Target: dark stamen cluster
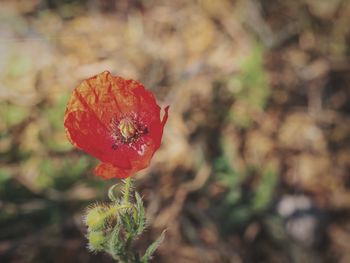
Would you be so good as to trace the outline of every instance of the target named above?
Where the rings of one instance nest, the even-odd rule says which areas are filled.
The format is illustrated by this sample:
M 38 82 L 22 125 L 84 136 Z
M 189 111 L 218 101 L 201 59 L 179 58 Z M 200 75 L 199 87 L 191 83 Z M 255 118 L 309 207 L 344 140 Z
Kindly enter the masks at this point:
M 131 146 L 143 135 L 147 135 L 149 131 L 147 126 L 143 124 L 134 117 L 127 116 L 129 117 L 118 118 L 120 119 L 113 118 L 110 125 L 111 129 L 112 137 L 114 140 L 112 147 L 115 151 L 117 149 L 119 144 L 127 144 Z

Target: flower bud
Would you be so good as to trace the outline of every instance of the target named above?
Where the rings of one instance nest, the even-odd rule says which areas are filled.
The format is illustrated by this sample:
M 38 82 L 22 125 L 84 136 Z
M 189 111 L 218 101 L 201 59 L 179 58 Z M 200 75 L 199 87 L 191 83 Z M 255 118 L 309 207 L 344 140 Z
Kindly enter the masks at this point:
M 96 231 L 98 232 L 92 231 L 90 232 L 89 232 L 87 237 L 89 241 L 89 249 L 92 251 L 98 251 L 103 250 L 103 246 L 107 239 L 102 231 Z
M 111 205 L 101 204 L 103 205 L 95 205 L 95 206 L 88 209 L 84 219 L 87 226 L 90 231 L 96 231 L 103 230 L 107 227 L 109 222 L 117 217 L 117 206 Z
M 85 217 L 85 222 L 89 229 L 90 230 L 99 230 L 103 228 L 105 224 L 106 217 L 106 213 L 103 208 L 104 207 L 98 206 L 88 210 Z

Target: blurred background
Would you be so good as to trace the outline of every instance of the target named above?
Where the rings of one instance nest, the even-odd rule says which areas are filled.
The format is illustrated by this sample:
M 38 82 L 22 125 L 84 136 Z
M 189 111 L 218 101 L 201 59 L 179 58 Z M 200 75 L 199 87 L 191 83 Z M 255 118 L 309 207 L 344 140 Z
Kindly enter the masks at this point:
M 149 225 L 148 231 L 141 237 L 136 249 L 142 250 L 167 227 L 167 235 L 153 262 L 234 262 L 350 262 L 350 62 L 350 0 L 204 0 L 188 1 L 140 0 L 0 0 L 0 262 L 22 263 L 31 262 L 113 262 L 107 255 L 88 253 L 82 219 L 84 208 L 95 200 L 107 200 L 106 191 L 116 181 L 102 181 L 90 172 L 98 161 L 72 147 L 66 138 L 63 126 L 63 114 L 71 91 L 84 79 L 106 70 L 116 75 L 139 80 L 155 93 L 160 105 L 171 105 L 161 149 L 156 153 L 150 167 L 136 175 L 136 188 L 144 197 Z

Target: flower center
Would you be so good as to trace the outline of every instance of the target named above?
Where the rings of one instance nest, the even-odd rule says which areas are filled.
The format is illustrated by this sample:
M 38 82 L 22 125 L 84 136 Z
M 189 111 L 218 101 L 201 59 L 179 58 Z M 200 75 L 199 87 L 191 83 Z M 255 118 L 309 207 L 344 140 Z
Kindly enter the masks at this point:
M 122 136 L 123 136 L 125 140 L 127 140 L 131 138 L 136 134 L 137 130 L 133 121 L 128 118 L 124 118 L 126 119 L 122 119 L 119 124 L 118 127 Z

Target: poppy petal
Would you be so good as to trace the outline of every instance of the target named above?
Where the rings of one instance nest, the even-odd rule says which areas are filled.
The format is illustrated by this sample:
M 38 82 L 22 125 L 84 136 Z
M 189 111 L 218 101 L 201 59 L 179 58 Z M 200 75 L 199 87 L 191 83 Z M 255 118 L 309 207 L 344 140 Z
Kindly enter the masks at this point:
M 104 179 L 119 178 L 121 179 L 126 178 L 132 175 L 134 171 L 133 170 L 123 169 L 108 163 L 100 163 L 94 170 L 95 175 L 96 175 Z
M 105 126 L 98 121 L 97 120 L 96 116 L 87 112 L 78 111 L 74 111 L 67 114 L 64 123 L 68 137 L 72 144 L 86 152 L 91 155 L 104 162 L 112 163 L 124 169 L 130 169 L 131 165 L 129 159 L 124 155 L 116 153 L 114 149 L 112 148 L 113 144 L 113 140 Z
M 165 107 L 164 110 L 165 112 L 161 123 L 162 123 L 163 128 L 164 127 L 168 119 L 168 111 L 170 106 L 169 105 Z
M 166 123 L 168 118 L 168 114 L 169 106 L 164 109 L 165 112 L 162 121 L 155 121 L 149 124 L 149 134 L 144 136 L 133 145 L 133 147 L 128 147 L 125 149 L 125 153 L 128 157 L 129 161 L 130 161 L 132 166 L 137 170 L 141 170 L 149 166 L 150 161 L 153 156 L 155 152 L 160 146 L 164 126 Z M 155 116 L 159 116 L 159 114 Z

